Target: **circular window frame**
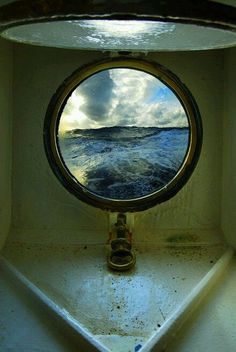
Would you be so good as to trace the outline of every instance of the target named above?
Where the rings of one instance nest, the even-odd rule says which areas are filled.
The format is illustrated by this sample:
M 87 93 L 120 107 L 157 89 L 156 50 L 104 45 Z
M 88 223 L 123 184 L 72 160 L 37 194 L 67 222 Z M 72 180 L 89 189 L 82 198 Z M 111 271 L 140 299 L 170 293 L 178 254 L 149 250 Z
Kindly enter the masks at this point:
M 191 175 L 198 161 L 202 144 L 202 126 L 200 113 L 198 107 L 194 98 L 186 86 L 180 80 L 176 75 L 158 63 L 141 59 L 128 58 L 119 57 L 117 58 L 111 58 L 92 63 L 76 70 L 61 84 L 51 99 L 46 113 L 44 125 L 44 145 L 46 154 L 50 165 L 54 173 L 65 188 L 71 193 L 79 199 L 91 205 L 107 211 L 124 212 L 133 212 L 142 211 L 168 200 L 177 194 L 187 182 Z M 133 199 L 112 199 L 101 196 L 91 191 L 80 183 L 70 172 L 66 166 L 60 151 L 58 144 L 58 127 L 61 115 L 66 104 L 73 91 L 85 80 L 96 73 L 109 69 L 115 68 L 126 68 L 135 69 L 150 74 L 155 77 L 172 90 L 180 102 L 184 109 L 189 123 L 189 142 L 187 151 L 183 162 L 181 166 L 173 179 L 162 188 L 148 195 Z

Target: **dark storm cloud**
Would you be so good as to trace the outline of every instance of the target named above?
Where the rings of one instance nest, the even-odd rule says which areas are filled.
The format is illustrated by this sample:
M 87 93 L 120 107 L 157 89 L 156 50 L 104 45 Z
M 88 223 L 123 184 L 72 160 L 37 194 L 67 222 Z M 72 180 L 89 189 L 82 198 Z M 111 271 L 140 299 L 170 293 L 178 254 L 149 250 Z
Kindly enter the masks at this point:
M 111 104 L 114 84 L 113 80 L 110 78 L 109 71 L 107 70 L 96 74 L 92 76 L 81 84 L 77 90 L 79 95 L 84 96 L 85 100 L 84 104 L 80 107 L 80 111 L 90 118 L 89 119 L 99 122 L 107 119 Z

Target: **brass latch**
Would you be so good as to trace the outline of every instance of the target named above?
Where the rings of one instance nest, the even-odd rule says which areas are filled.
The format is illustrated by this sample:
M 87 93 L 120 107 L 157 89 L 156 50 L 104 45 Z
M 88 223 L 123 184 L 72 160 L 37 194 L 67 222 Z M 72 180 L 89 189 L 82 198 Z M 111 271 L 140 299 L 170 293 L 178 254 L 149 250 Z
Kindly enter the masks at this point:
M 111 246 L 111 251 L 108 257 L 108 265 L 111 269 L 119 271 L 125 271 L 131 269 L 135 264 L 136 260 L 134 252 L 132 250 L 132 234 L 126 222 L 126 215 L 120 212 L 117 216 L 117 221 L 112 228 L 110 233 L 110 237 L 109 241 Z

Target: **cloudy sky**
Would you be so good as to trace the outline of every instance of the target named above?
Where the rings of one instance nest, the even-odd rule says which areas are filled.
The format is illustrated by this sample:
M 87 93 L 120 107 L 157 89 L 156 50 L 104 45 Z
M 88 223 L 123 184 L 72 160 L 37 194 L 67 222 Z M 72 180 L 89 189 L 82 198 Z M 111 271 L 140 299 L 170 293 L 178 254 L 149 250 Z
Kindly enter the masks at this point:
M 123 68 L 116 68 L 102 71 L 88 78 L 75 89 L 68 100 L 61 117 L 59 128 L 60 134 L 73 129 L 83 129 L 107 127 L 118 126 L 159 127 L 184 127 L 188 126 L 188 121 L 186 115 L 182 106 L 172 91 L 157 79 L 151 75 L 144 72 L 133 69 Z

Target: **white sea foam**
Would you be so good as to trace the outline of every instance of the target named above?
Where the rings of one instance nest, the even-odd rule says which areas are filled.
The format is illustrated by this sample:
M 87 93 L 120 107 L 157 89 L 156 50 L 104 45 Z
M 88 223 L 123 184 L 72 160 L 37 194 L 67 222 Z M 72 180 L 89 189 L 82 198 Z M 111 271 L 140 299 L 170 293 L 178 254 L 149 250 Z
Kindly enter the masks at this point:
M 163 129 L 152 127 L 148 128 L 136 127 L 113 127 L 94 130 L 74 130 L 69 133 L 63 138 L 59 138 L 59 145 L 62 156 L 67 167 L 73 176 L 83 185 L 91 191 L 107 198 L 120 199 L 131 199 L 147 195 L 161 188 L 171 181 L 182 164 L 188 148 L 189 132 L 188 128 L 173 128 Z

